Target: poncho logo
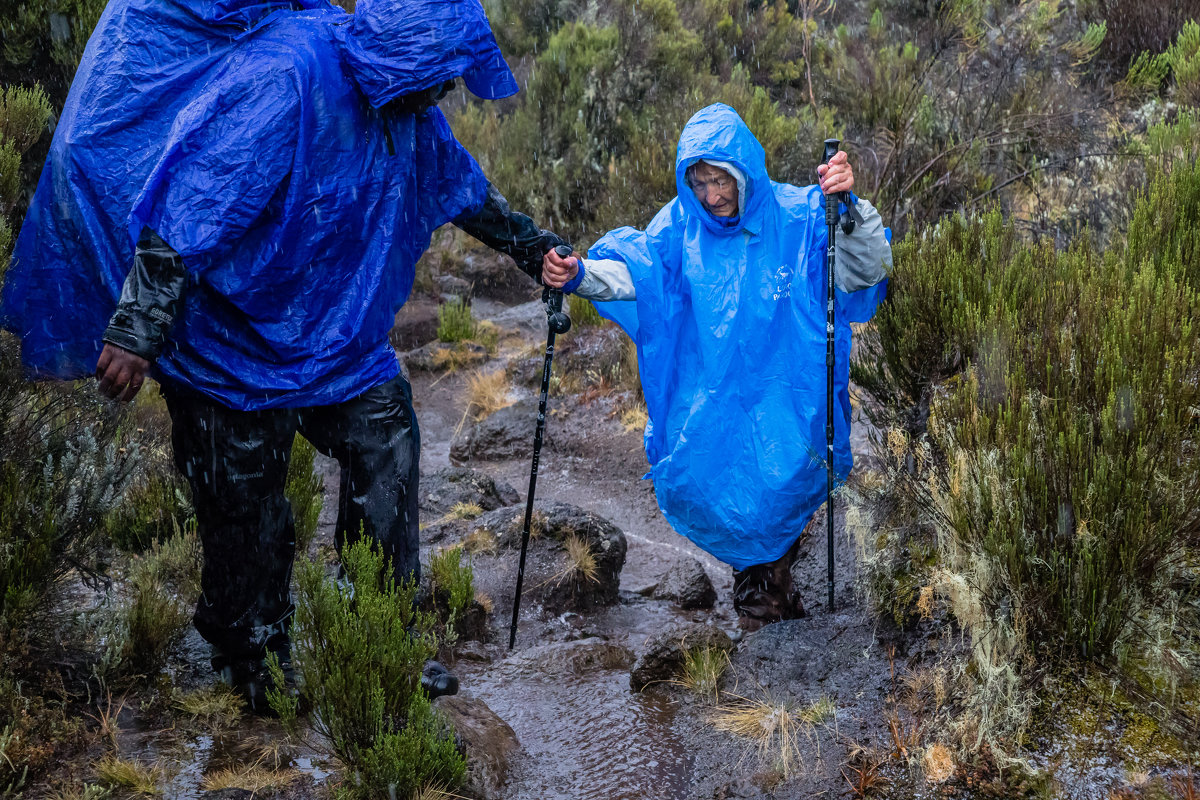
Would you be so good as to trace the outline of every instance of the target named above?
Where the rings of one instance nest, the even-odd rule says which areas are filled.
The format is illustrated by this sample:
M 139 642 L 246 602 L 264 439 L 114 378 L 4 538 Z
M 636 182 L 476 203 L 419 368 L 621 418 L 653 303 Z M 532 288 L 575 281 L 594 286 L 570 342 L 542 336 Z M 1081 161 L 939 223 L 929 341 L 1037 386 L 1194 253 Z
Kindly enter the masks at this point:
M 790 297 L 791 289 L 791 282 L 793 275 L 793 270 L 786 265 L 781 265 L 778 269 L 775 275 L 775 290 L 772 297 L 776 301 Z

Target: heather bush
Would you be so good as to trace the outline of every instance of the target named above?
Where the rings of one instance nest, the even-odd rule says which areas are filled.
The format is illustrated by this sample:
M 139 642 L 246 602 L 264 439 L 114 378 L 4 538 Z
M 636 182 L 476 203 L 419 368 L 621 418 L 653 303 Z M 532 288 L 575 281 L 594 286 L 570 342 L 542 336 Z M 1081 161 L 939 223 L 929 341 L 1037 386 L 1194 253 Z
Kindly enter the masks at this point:
M 396 585 L 391 565 L 363 538 L 341 551 L 347 582 L 332 581 L 322 564 L 301 557 L 297 566 L 297 611 L 292 630 L 293 661 L 300 689 L 312 704 L 311 722 L 346 771 L 338 795 L 347 798 L 409 797 L 428 784 L 455 786 L 464 776 L 465 762 L 455 747 L 453 735 L 418 686 L 422 667 L 436 650 L 431 617 L 414 609 L 415 585 Z M 272 699 L 286 718 L 296 714 L 284 696 Z
M 1156 669 L 1177 665 L 1183 680 L 1197 668 L 1194 651 L 1178 633 L 1189 625 L 1183 594 L 1200 535 L 1200 462 L 1194 455 L 1195 412 L 1200 406 L 1200 294 L 1196 272 L 1200 195 L 1200 171 L 1193 162 L 1160 175 L 1137 201 L 1127 237 L 1102 254 L 1083 240 L 1062 251 L 1045 241 L 1021 242 L 997 210 L 978 218 L 952 218 L 898 246 L 890 298 L 879 310 L 877 335 L 868 336 L 854 373 L 887 414 L 889 476 L 859 529 L 875 600 L 900 620 L 931 613 L 930 597 L 937 596 L 971 638 L 969 677 L 974 688 L 960 720 L 963 732 L 1003 753 L 1033 704 L 1028 683 L 1041 666 L 1079 659 L 1115 666 L 1145 660 L 1149 648 L 1176 648 Z
M 303 437 L 297 434 L 292 448 L 286 481 L 285 494 L 290 504 L 294 520 L 297 552 L 302 554 L 307 552 L 316 534 L 324 497 L 324 481 L 315 471 L 316 448 Z

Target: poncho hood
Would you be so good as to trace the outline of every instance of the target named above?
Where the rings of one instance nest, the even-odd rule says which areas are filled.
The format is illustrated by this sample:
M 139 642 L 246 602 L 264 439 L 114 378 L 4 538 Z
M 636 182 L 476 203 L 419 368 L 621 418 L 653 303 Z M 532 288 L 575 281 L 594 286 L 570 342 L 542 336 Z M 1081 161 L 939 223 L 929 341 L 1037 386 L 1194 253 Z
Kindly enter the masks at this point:
M 472 93 L 483 99 L 496 99 L 510 96 L 518 91 L 516 80 L 500 52 L 486 15 L 478 0 L 359 0 L 352 19 L 339 31 L 346 65 L 355 81 L 374 107 L 378 108 L 399 97 L 439 85 L 449 80 L 461 78 Z
M 731 235 L 746 229 L 758 232 L 764 204 L 770 201 L 770 182 L 767 174 L 764 149 L 734 109 L 724 104 L 713 104 L 696 113 L 684 127 L 677 149 L 676 168 L 676 183 L 679 200 L 686 212 L 700 221 L 707 230 L 718 235 Z M 687 170 L 701 159 L 731 163 L 741 171 L 747 181 L 741 192 L 738 220 L 731 223 L 708 212 L 688 185 L 686 177 Z

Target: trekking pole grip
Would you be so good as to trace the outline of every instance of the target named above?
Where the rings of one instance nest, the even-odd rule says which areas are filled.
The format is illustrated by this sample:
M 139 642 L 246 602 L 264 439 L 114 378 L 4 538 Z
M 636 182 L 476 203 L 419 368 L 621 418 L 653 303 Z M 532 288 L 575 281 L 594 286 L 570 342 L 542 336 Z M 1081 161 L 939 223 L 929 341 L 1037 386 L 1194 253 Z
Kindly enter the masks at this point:
M 551 330 L 558 335 L 568 332 L 571 326 L 571 321 L 568 315 L 562 311 L 563 293 L 561 289 L 546 287 L 544 297 L 547 307 L 548 323 Z M 570 257 L 572 253 L 572 247 L 563 243 L 554 247 L 554 251 L 559 257 L 564 259 Z
M 839 209 L 839 202 L 840 198 L 838 193 L 825 195 L 826 217 L 826 225 L 832 225 L 838 223 Z M 839 152 L 840 140 L 833 138 L 824 140 L 824 151 L 822 164 L 828 164 L 832 158 Z

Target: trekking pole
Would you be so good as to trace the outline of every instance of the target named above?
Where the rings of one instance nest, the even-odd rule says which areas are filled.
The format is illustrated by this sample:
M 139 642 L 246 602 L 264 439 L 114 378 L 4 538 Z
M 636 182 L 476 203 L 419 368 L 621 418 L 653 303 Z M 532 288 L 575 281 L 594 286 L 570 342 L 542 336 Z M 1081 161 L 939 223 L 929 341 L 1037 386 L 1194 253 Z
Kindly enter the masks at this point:
M 535 489 L 538 472 L 540 452 L 543 440 L 549 384 L 556 335 L 567 332 L 570 328 L 570 318 L 562 311 L 563 291 L 544 286 L 542 299 L 545 304 L 548 321 L 548 331 L 534 444 L 532 463 L 521 544 L 521 549 L 510 629 L 509 650 L 515 645 L 528 543 L 530 538 Z M 567 245 L 558 245 L 553 249 L 563 259 L 571 256 L 572 248 Z
M 825 196 L 826 221 L 828 232 L 827 267 L 827 413 L 826 428 L 827 454 L 827 534 L 828 608 L 831 613 L 834 608 L 834 508 L 833 503 L 834 479 L 834 392 L 835 370 L 835 249 L 836 231 L 839 220 L 839 204 L 842 193 L 833 193 Z M 840 143 L 839 139 L 825 139 L 822 164 L 827 164 L 838 151 Z

